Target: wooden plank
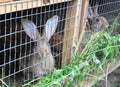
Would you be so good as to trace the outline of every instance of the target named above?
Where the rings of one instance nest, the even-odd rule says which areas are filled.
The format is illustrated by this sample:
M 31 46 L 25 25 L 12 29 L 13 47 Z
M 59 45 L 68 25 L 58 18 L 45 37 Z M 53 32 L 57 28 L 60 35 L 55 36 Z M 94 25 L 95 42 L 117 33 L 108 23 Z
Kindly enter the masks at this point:
M 3 14 L 17 11 L 28 9 L 39 7 L 50 5 L 64 2 L 71 1 L 73 0 L 50 0 L 50 3 L 44 4 L 42 0 L 19 0 L 21 1 L 16 1 L 4 3 L 0 3 L 0 14 Z
M 79 25 L 80 25 L 81 14 L 82 12 L 81 13 L 82 5 L 82 0 L 78 1 L 80 0 L 78 0 L 77 5 L 76 11 L 76 15 L 74 16 L 76 16 L 75 25 L 73 26 L 75 26 L 73 38 L 73 44 L 72 42 L 73 51 L 75 51 L 78 41 L 78 40 L 80 29 Z
M 104 69 L 104 72 L 100 75 L 96 74 L 95 76 L 97 77 L 104 78 L 105 77 L 116 69 L 120 66 L 120 60 L 115 60 L 115 61 L 110 63 L 107 65 L 106 66 Z M 85 87 L 92 87 L 96 82 L 97 81 L 93 79 L 95 78 L 88 78 L 87 80 L 80 82 L 80 86 Z
M 67 4 L 68 8 L 67 9 L 66 15 L 66 19 L 64 31 L 64 36 L 63 43 L 64 41 L 63 45 L 63 49 L 62 60 L 62 64 L 67 63 L 68 64 L 70 60 L 71 56 L 71 52 L 73 49 L 73 47 L 72 46 L 76 43 L 72 43 L 76 41 L 73 39 L 77 39 L 75 37 L 74 31 L 77 32 L 74 30 L 78 30 L 76 26 L 79 26 L 77 25 L 78 23 L 79 18 L 77 17 L 79 17 L 78 14 L 80 12 L 78 12 L 80 9 L 80 1 L 82 0 L 74 0 L 74 1 L 70 3 Z M 71 7 L 71 3 L 72 3 L 72 5 Z
M 63 49 L 62 60 L 62 64 L 63 64 L 67 61 L 66 56 L 67 58 L 67 54 L 69 51 L 67 53 L 67 48 L 68 50 L 67 45 L 68 41 L 66 40 L 68 40 L 69 30 L 68 32 L 70 24 L 70 20 L 67 19 L 68 18 L 70 18 L 71 14 L 71 8 L 68 8 L 67 9 L 66 16 L 67 21 L 66 19 L 65 24 L 64 32 L 63 45 Z M 70 5 L 70 3 L 67 3 L 67 6 L 69 7 Z
M 79 39 L 77 45 L 75 52 L 76 53 L 82 49 L 80 48 L 79 48 L 82 44 L 81 45 L 82 41 L 82 40 L 85 34 L 85 28 L 87 20 L 87 15 L 89 3 L 89 0 L 82 0 L 82 6 L 80 19 L 80 23 L 79 27 L 80 29 L 78 33 L 79 37 L 78 35 L 79 38 L 77 39 Z
M 13 0 L 11 0 L 0 0 L 0 3 L 9 2 Z

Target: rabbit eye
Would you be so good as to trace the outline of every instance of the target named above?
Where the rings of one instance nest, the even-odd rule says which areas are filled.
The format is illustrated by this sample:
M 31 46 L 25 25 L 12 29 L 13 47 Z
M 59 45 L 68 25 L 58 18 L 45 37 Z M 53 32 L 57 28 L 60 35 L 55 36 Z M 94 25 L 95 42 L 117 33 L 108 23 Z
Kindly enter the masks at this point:
M 98 18 L 96 18 L 96 22 L 100 22 Z

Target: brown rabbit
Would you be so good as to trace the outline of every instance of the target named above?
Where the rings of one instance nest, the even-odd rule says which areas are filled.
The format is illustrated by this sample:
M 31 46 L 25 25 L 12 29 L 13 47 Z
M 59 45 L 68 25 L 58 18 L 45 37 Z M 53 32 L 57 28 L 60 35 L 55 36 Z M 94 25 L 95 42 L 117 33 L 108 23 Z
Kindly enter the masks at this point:
M 109 24 L 105 17 L 99 15 L 98 12 L 98 5 L 97 5 L 93 8 L 94 7 L 89 7 L 88 10 L 88 17 L 89 23 L 91 26 L 91 31 L 93 32 L 97 32 L 103 29 L 107 29 L 109 26 Z
M 52 36 L 51 39 L 51 43 L 50 43 L 52 47 L 53 47 L 55 51 L 62 51 L 63 42 L 62 39 L 63 41 L 63 36 L 60 34 L 56 34 Z
M 21 23 L 25 32 L 31 39 L 36 40 L 37 40 L 36 43 L 37 41 L 37 46 L 34 47 L 33 52 L 37 54 L 35 54 L 33 55 L 28 58 L 29 59 L 28 61 L 24 61 L 24 60 L 23 58 L 20 62 L 20 67 L 23 68 L 28 66 L 29 64 L 29 72 L 27 72 L 27 70 L 24 71 L 24 73 L 33 73 L 31 74 L 37 77 L 41 77 L 44 73 L 46 71 L 50 69 L 53 69 L 55 64 L 54 61 L 53 55 L 51 53 L 50 44 L 49 46 L 49 41 L 51 37 L 55 31 L 57 27 L 58 21 L 58 16 L 56 15 L 52 17 L 53 18 L 48 19 L 47 23 L 46 23 L 44 31 L 42 35 L 40 34 L 36 28 L 36 25 L 31 21 L 26 19 L 22 19 Z
M 98 12 L 98 5 L 96 4 L 97 5 L 93 8 L 94 7 L 89 7 L 88 10 L 88 17 L 87 15 L 88 20 L 86 24 L 85 32 L 82 43 L 81 44 L 82 47 L 80 48 L 83 49 L 85 45 L 85 43 L 87 43 L 90 38 L 90 34 L 97 32 L 98 32 L 104 29 L 108 29 L 109 25 L 109 24 L 105 17 L 99 15 Z

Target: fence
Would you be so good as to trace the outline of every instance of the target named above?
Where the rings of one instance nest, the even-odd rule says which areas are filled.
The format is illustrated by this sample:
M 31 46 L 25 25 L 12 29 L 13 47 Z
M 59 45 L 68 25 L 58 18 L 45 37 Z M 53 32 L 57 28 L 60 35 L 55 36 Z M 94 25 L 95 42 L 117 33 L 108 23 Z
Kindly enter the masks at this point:
M 0 42 L 1 40 L 0 47 L 0 56 L 1 60 L 0 61 L 0 76 L 1 84 L 3 84 L 7 86 L 11 86 L 18 87 L 38 77 L 44 76 L 45 72 L 54 68 L 54 67 L 58 69 L 65 63 L 67 67 L 67 65 L 70 61 L 72 57 L 71 56 L 71 52 L 75 51 L 75 54 L 78 50 L 83 49 L 85 45 L 89 39 L 89 34 L 92 32 L 97 32 L 102 30 L 100 29 L 106 30 L 112 25 L 119 12 L 120 4 L 120 0 L 4 0 L 0 2 Z M 78 40 L 81 35 L 80 42 L 81 49 L 74 49 L 78 43 Z M 120 32 L 116 29 L 118 34 Z M 87 84 L 86 80 L 84 84 Z M 82 38 L 83 34 L 84 36 L 82 40 Z M 81 82 L 82 83 L 85 81 Z
M 1 77 L 0 75 L 1 82 L 5 82 L 5 84 L 3 85 L 10 86 L 19 87 L 21 84 L 21 86 L 25 83 L 34 79 L 37 77 L 41 77 L 44 73 L 50 69 L 54 68 L 52 67 L 60 68 L 62 64 L 65 60 L 68 61 L 66 57 L 70 58 L 70 52 L 74 41 L 72 40 L 76 37 L 74 34 L 74 30 L 75 32 L 79 30 L 79 15 L 81 7 L 81 1 L 63 0 L 19 0 L 15 1 L 9 0 L 4 0 L 0 2 L 0 10 L 1 8 L 0 15 L 0 42 L 1 40 L 0 47 L 0 67 Z

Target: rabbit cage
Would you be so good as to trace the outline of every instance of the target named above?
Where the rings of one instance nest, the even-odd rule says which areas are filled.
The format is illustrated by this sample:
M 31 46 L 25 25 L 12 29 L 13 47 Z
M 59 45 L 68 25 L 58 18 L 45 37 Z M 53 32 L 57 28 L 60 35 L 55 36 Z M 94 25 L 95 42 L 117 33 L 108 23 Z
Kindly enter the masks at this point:
M 93 29 L 95 23 L 100 22 L 102 21 L 96 18 L 101 15 L 103 19 L 104 18 L 103 24 L 100 26 L 104 26 L 101 28 L 107 28 L 112 24 L 116 17 L 119 12 L 120 4 L 120 0 L 1 0 L 0 3 L 0 56 L 1 60 L 0 61 L 0 78 L 1 84 L 3 84 L 8 87 L 12 85 L 13 86 L 18 87 L 23 85 L 23 84 L 43 75 L 45 71 L 54 67 L 58 69 L 62 67 L 60 66 L 65 62 L 69 63 L 69 62 L 71 58 L 71 51 L 74 51 L 74 47 L 75 47 L 78 40 L 78 38 L 85 26 L 94 31 L 98 31 Z M 95 22 L 93 23 L 91 20 L 93 16 L 95 18 Z M 93 8 L 96 15 L 92 16 L 93 12 L 92 13 Z M 98 29 L 100 24 L 97 25 Z M 87 31 L 87 28 L 85 28 L 85 31 Z
M 34 79 L 35 78 L 43 75 L 45 71 L 54 67 L 59 68 L 60 68 L 65 59 L 65 58 L 68 54 L 70 59 L 70 51 L 72 46 L 73 40 L 76 36 L 73 32 L 75 32 L 79 30 L 78 28 L 79 22 L 78 22 L 80 18 L 79 15 L 81 6 L 80 4 L 82 0 L 81 1 L 77 0 L 1 0 L 0 3 L 0 56 L 0 79 L 1 83 L 0 84 L 4 84 L 6 86 L 11 86 L 17 87 L 21 86 L 25 83 Z M 36 66 L 40 66 L 39 67 L 38 71 L 36 71 Z M 42 57 L 37 57 L 38 55 Z M 46 58 L 41 58 L 44 57 Z

